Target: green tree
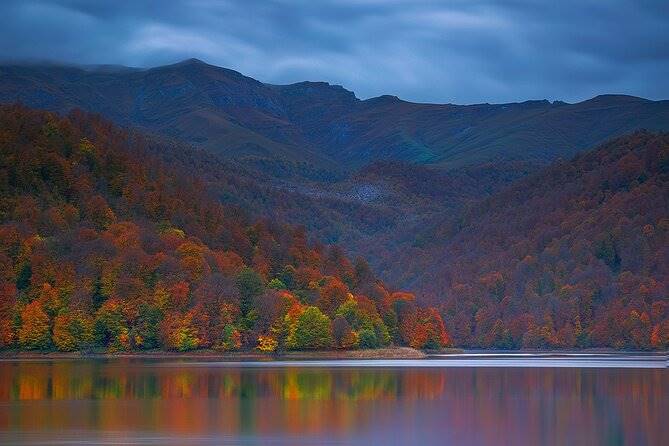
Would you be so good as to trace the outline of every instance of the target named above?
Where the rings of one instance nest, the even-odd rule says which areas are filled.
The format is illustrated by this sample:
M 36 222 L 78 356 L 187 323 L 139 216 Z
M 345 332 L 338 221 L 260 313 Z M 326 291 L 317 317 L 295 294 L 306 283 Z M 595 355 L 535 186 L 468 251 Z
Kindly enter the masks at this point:
M 96 314 L 94 325 L 94 339 L 96 344 L 100 346 L 107 346 L 112 350 L 123 350 L 129 347 L 126 337 L 128 336 L 128 330 L 122 308 L 120 302 L 112 300 L 105 301 Z
M 162 311 L 155 306 L 142 303 L 139 307 L 138 316 L 133 325 L 130 331 L 131 338 L 135 347 L 143 349 L 151 349 L 159 347 L 160 343 L 159 334 L 159 325 L 163 317 Z
M 381 345 L 380 344 L 375 331 L 367 328 L 365 328 L 359 332 L 359 347 L 364 348 L 370 349 L 377 348 Z
M 241 348 L 241 333 L 235 326 L 231 324 L 227 324 L 224 328 L 220 342 L 216 344 L 217 349 L 228 351 L 233 350 L 237 350 Z
M 295 268 L 291 265 L 286 265 L 282 270 L 278 278 L 286 285 L 287 289 L 293 290 L 296 285 L 296 280 L 295 278 L 296 272 Z
M 246 267 L 237 276 L 236 284 L 241 296 L 241 310 L 244 315 L 251 309 L 254 298 L 261 295 L 264 291 L 264 287 L 262 278 L 257 272 L 250 268 Z
M 316 307 L 312 306 L 306 308 L 298 318 L 292 338 L 288 343 L 293 349 L 313 349 L 328 348 L 333 345 L 333 336 L 331 322 L 329 318 Z

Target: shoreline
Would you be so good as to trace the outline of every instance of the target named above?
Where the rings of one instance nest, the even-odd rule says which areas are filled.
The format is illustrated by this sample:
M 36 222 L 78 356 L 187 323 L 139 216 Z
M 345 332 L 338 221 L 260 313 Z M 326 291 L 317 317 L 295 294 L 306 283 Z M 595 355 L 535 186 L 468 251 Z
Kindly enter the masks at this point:
M 608 349 L 566 350 L 469 350 L 457 348 L 450 348 L 438 351 L 423 351 L 407 347 L 389 347 L 377 349 L 349 350 L 288 351 L 270 354 L 254 351 L 223 352 L 212 350 L 198 350 L 186 352 L 159 350 L 111 353 L 102 351 L 82 352 L 46 352 L 9 350 L 0 352 L 0 361 L 23 360 L 103 359 L 175 359 L 221 361 L 237 362 L 246 361 L 268 362 L 275 361 L 363 360 L 406 360 L 429 359 L 495 360 L 534 359 L 578 359 L 616 357 L 625 357 L 668 358 L 669 352 L 663 351 L 624 351 Z
M 105 352 L 56 352 L 16 351 L 8 351 L 0 352 L 0 360 L 71 359 L 195 359 L 239 361 L 304 360 L 336 360 L 340 359 L 349 360 L 368 360 L 372 359 L 385 360 L 418 359 L 425 359 L 429 357 L 429 353 L 408 347 L 388 347 L 390 348 L 355 350 L 290 351 L 271 354 L 254 351 L 230 352 L 220 352 L 213 350 L 199 350 L 187 352 L 179 352 L 160 350 L 148 351 L 111 353 Z M 463 353 L 462 349 L 446 349 L 440 354 Z

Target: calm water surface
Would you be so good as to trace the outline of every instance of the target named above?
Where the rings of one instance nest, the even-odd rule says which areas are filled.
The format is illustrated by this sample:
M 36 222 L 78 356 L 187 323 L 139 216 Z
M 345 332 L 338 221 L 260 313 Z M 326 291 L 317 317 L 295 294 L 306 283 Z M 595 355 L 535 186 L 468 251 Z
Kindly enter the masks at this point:
M 669 377 L 665 360 L 637 358 L 497 358 L 468 356 L 450 360 L 335 362 L 238 363 L 122 359 L 104 360 L 0 361 L 0 444 L 45 444 L 304 445 L 335 444 L 384 445 L 476 444 L 645 445 L 669 445 Z

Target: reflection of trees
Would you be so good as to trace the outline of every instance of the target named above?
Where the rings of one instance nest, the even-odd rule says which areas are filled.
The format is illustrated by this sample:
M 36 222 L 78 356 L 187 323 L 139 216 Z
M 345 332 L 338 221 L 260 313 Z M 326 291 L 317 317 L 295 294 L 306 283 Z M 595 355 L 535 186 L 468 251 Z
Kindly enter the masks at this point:
M 279 368 L 269 369 L 212 368 L 200 367 L 133 367 L 131 362 L 120 365 L 103 363 L 66 361 L 51 363 L 19 363 L 2 369 L 3 381 L 0 385 L 0 399 L 7 400 L 47 399 L 51 400 L 78 399 L 106 400 L 111 399 L 151 399 L 196 398 L 245 399 L 268 398 L 287 400 L 360 400 L 436 398 L 444 391 L 444 377 L 442 373 L 368 369 Z
M 115 430 L 131 427 L 178 432 L 203 432 L 214 429 L 245 433 L 285 431 L 297 435 L 303 432 L 317 434 L 325 430 L 341 430 L 373 424 L 383 417 L 391 424 L 428 406 L 430 411 L 421 415 L 448 429 L 454 440 L 466 442 L 474 430 L 478 442 L 493 443 L 502 435 L 513 440 L 541 443 L 548 429 L 551 440 L 564 444 L 573 443 L 575 434 L 592 436 L 583 440 L 597 443 L 597 434 L 606 431 L 611 442 L 648 443 L 660 441 L 664 415 L 669 409 L 665 395 L 669 394 L 669 382 L 665 370 L 531 369 L 478 368 L 470 369 L 392 369 L 260 368 L 226 368 L 162 363 L 154 367 L 148 362 L 125 361 L 0 362 L 0 428 L 87 427 Z M 29 402 L 42 399 L 37 405 L 22 404 L 12 405 L 14 401 Z M 67 400 L 80 400 L 86 403 L 71 405 Z

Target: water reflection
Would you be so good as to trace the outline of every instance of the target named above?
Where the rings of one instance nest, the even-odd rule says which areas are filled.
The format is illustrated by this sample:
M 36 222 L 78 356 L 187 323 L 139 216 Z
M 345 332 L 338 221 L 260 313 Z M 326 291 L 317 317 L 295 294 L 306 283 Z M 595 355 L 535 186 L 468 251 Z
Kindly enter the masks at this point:
M 669 435 L 665 419 L 669 409 L 669 376 L 666 369 L 451 368 L 278 368 L 210 367 L 125 359 L 106 361 L 0 362 L 0 443 L 50 443 L 75 441 L 156 444 L 268 444 L 313 444 L 339 442 L 343 444 L 537 444 L 661 444 Z

